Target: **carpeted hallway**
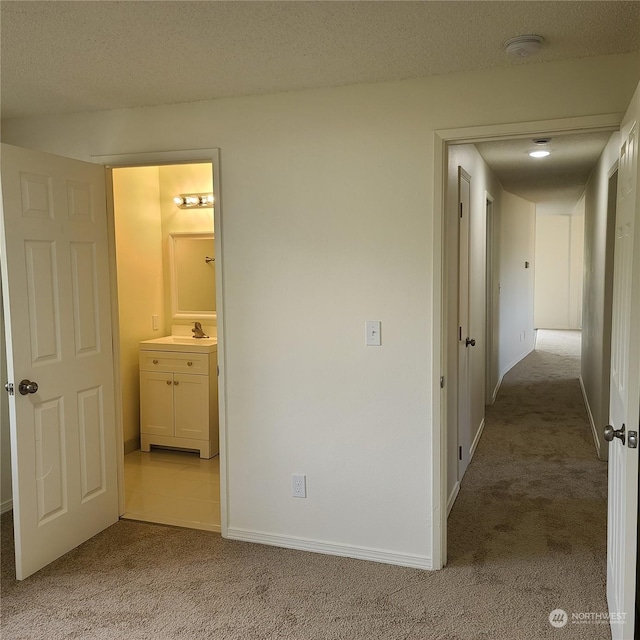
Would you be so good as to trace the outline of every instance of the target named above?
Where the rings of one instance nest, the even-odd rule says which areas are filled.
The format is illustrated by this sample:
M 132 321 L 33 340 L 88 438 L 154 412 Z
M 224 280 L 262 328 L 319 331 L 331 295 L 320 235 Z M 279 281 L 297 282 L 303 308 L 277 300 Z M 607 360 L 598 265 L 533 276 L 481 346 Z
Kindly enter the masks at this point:
M 579 333 L 541 332 L 537 349 L 506 376 L 495 405 L 487 409 L 486 427 L 449 520 L 449 565 L 440 572 L 429 572 L 224 540 L 218 534 L 122 521 L 21 583 L 14 581 L 10 516 L 2 518 L 2 637 L 6 640 L 109 639 L 254 640 L 261 639 L 326 640 L 541 640 L 547 638 L 610 638 L 608 625 L 572 624 L 557 630 L 548 623 L 549 611 L 559 608 L 572 612 L 606 612 L 605 589 L 606 521 L 606 464 L 597 460 L 578 382 Z

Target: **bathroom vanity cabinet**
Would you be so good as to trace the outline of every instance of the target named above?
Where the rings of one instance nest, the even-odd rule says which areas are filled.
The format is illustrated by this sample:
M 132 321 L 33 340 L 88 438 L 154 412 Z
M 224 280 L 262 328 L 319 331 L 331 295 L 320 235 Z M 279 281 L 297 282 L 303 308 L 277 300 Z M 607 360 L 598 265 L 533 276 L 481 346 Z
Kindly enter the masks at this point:
M 219 453 L 218 403 L 217 384 L 217 346 L 213 340 L 197 341 L 191 338 L 168 337 L 141 342 L 139 356 L 140 376 L 141 451 L 150 451 L 151 445 L 198 450 L 201 458 L 210 458 Z

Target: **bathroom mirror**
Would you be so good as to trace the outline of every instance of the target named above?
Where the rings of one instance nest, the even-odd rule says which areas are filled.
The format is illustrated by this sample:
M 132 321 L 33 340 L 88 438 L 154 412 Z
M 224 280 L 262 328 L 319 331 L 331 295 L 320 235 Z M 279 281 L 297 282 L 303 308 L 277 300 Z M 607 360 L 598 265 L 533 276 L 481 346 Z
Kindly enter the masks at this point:
M 216 318 L 215 255 L 214 234 L 198 233 L 174 233 L 169 235 L 169 251 L 171 307 L 173 319 L 198 320 L 212 320 Z

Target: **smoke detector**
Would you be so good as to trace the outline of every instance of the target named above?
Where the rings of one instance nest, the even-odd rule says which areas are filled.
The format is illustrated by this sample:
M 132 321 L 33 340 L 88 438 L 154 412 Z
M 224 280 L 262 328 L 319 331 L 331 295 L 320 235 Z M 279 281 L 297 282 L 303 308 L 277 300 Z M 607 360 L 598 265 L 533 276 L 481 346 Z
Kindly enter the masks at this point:
M 538 35 L 529 34 L 531 35 L 523 35 L 514 37 L 505 42 L 504 47 L 507 53 L 519 58 L 526 58 L 537 54 L 540 50 L 544 41 L 544 38 Z

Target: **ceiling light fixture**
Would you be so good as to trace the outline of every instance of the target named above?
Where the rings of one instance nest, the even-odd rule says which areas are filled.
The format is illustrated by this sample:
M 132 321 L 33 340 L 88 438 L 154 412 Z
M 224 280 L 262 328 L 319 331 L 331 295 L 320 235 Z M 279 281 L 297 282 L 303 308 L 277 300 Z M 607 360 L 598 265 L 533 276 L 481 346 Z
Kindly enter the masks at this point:
M 534 150 L 536 151 L 531 151 L 529 154 L 530 157 L 537 158 L 541 158 L 546 157 L 550 155 L 550 152 L 547 150 Z
M 537 54 L 540 50 L 544 41 L 543 37 L 538 35 L 530 34 L 528 35 L 521 35 L 510 39 L 504 43 L 504 48 L 508 54 L 520 58 L 526 58 Z
M 539 139 L 535 139 L 532 141 L 535 145 L 535 149 L 529 152 L 529 156 L 535 158 L 541 158 L 546 157 L 550 155 L 550 151 L 546 147 L 550 140 L 551 139 L 545 138 L 541 138 Z

